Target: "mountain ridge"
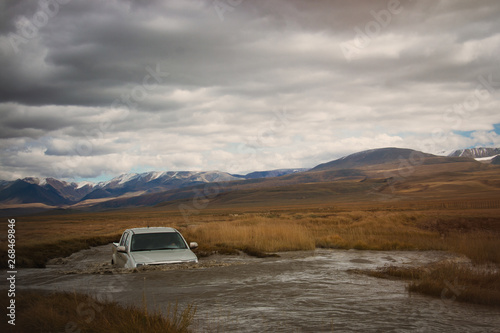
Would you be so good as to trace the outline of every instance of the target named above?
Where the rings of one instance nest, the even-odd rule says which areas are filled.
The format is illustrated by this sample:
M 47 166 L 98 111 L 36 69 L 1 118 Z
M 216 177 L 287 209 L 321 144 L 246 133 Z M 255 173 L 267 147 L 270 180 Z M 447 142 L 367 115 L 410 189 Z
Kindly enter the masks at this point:
M 108 181 L 93 184 L 88 182 L 70 183 L 52 178 L 40 179 L 30 177 L 10 182 L 0 181 L 0 203 L 4 206 L 8 204 L 20 204 L 37 203 L 57 207 L 69 206 L 82 207 L 94 207 L 98 209 L 118 208 L 124 206 L 154 205 L 166 201 L 190 198 L 197 191 L 205 191 L 205 184 L 218 183 L 218 192 L 223 192 L 267 188 L 340 181 L 362 182 L 367 179 L 392 179 L 391 182 L 405 178 L 417 167 L 426 174 L 432 174 L 438 170 L 457 172 L 470 172 L 487 166 L 469 157 L 441 156 L 429 154 L 406 148 L 389 147 L 362 151 L 325 163 L 320 164 L 311 169 L 279 169 L 267 171 L 258 171 L 242 176 L 219 171 L 157 171 L 123 174 Z
M 468 157 L 477 159 L 478 158 L 482 158 L 493 157 L 499 155 L 500 155 L 500 148 L 498 148 L 476 147 L 478 148 L 471 148 L 455 150 L 447 156 L 454 157 Z
M 233 175 L 226 172 L 216 171 L 151 171 L 142 173 L 125 173 L 109 180 L 97 183 L 85 182 L 69 182 L 52 178 L 44 178 L 28 177 L 11 181 L 0 181 L 0 203 L 7 204 L 15 204 L 38 203 L 53 206 L 71 205 L 82 201 L 109 198 L 116 198 L 131 193 L 154 193 L 168 191 L 200 184 L 215 182 L 225 182 L 245 179 L 246 175 Z M 278 172 L 283 175 L 305 169 L 278 169 L 280 170 L 262 171 L 258 175 L 250 174 L 249 179 L 271 177 Z

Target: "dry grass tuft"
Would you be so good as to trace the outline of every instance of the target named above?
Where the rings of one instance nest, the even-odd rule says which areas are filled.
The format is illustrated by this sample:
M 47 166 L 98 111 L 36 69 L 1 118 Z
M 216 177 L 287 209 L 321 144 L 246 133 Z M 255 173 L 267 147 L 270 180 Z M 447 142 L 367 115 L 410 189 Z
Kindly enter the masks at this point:
M 403 267 L 391 266 L 385 267 L 375 270 L 351 270 L 351 272 L 358 273 L 380 278 L 410 280 L 408 287 L 408 291 L 420 293 L 440 298 L 445 301 L 456 301 L 495 306 L 500 306 L 500 274 L 498 267 L 490 266 L 481 267 L 464 264 L 445 262 L 441 262 L 421 267 Z
M 286 221 L 276 220 L 270 217 L 246 217 L 233 221 L 206 223 L 185 231 L 185 236 L 190 239 L 194 239 L 199 243 L 202 250 L 208 248 L 223 249 L 239 249 L 249 253 L 256 253 L 282 251 L 297 250 L 313 250 L 315 246 L 314 238 L 307 228 L 292 221 Z
M 363 250 L 413 250 L 442 249 L 444 244 L 441 244 L 439 233 L 420 229 L 413 223 L 416 217 L 397 212 L 387 212 L 355 211 L 353 212 L 344 212 L 325 215 L 321 220 L 317 218 L 311 220 L 303 219 L 302 223 L 308 226 L 315 237 L 316 243 L 318 247 L 347 249 L 352 248 Z
M 490 263 L 500 264 L 500 244 L 499 235 L 497 234 L 480 231 L 479 232 L 463 233 L 458 233 L 450 235 L 447 240 L 449 244 L 449 249 L 455 252 L 463 254 L 472 260 L 472 262 L 477 264 Z
M 375 270 L 370 270 L 352 269 L 348 271 L 355 273 L 368 275 L 373 277 L 389 279 L 393 279 L 412 280 L 419 279 L 423 274 L 425 270 L 420 267 L 405 267 L 392 266 L 388 266 Z
M 324 236 L 319 238 L 316 242 L 316 246 L 320 248 L 325 248 L 344 249 L 348 249 L 349 245 L 347 241 L 337 234 L 329 234 L 331 235 Z
M 86 295 L 74 293 L 50 293 L 34 291 L 23 291 L 16 296 L 16 307 L 18 311 L 16 319 L 15 332 L 154 332 L 188 332 L 196 310 L 191 304 L 182 311 L 178 309 L 177 305 L 169 307 L 167 311 L 167 316 L 162 316 L 160 312 L 148 313 L 145 309 L 141 310 L 134 307 L 123 307 L 114 302 L 100 301 Z
M 500 306 L 500 272 L 496 269 L 479 269 L 469 266 L 452 263 L 442 263 L 425 272 L 419 279 L 411 282 L 409 286 L 409 291 L 413 292 L 417 292 L 433 296 L 440 297 L 444 300 L 454 300 L 471 303 L 487 305 Z

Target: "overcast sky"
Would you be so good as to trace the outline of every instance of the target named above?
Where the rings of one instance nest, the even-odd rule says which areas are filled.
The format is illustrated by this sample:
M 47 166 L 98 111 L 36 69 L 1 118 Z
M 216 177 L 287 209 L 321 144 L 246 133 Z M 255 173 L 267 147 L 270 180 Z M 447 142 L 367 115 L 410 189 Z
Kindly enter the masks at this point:
M 8 0 L 0 2 L 0 179 L 13 179 L 30 176 L 97 181 L 129 172 L 192 170 L 219 170 L 234 173 L 297 167 L 311 167 L 361 150 L 393 146 L 434 153 L 475 146 L 500 146 L 500 1 L 413 1 L 409 0 L 323 1 L 245 0 L 185 1 L 52 0 L 47 2 Z

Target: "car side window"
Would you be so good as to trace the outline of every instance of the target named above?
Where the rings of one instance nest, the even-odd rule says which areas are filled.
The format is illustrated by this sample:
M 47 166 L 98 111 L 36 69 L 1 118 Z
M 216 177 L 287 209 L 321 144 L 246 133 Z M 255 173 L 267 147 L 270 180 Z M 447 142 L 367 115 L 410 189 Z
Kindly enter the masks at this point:
M 122 246 L 123 246 L 127 247 L 129 238 L 129 233 L 127 232 L 125 232 L 122 237 L 119 245 Z
M 120 240 L 119 244 L 120 246 L 124 246 L 125 240 L 126 237 L 128 233 L 126 232 L 124 232 Z
M 130 238 L 128 233 L 127 233 L 124 243 L 125 248 L 128 249 L 129 243 Z

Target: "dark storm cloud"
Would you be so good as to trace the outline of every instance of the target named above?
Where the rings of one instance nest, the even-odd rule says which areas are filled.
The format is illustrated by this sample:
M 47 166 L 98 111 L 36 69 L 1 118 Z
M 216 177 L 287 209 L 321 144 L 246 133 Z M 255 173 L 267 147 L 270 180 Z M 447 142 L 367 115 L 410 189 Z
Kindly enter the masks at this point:
M 51 176 L 55 164 L 72 171 L 75 177 L 126 172 L 140 165 L 163 170 L 181 168 L 204 169 L 209 167 L 223 169 L 238 159 L 250 171 L 257 169 L 311 166 L 353 151 L 389 145 L 423 148 L 430 152 L 481 143 L 452 134 L 459 130 L 486 131 L 499 122 L 498 109 L 500 34 L 500 6 L 497 1 L 412 1 L 408 0 L 322 1 L 114 1 L 53 0 L 48 10 L 40 1 L 6 1 L 0 4 L 0 55 L 3 67 L 0 76 L 1 178 L 12 178 L 22 174 Z M 432 131 L 437 129 L 446 133 L 450 140 L 437 143 L 432 140 Z M 33 36 L 25 36 L 22 30 L 39 19 Z M 352 59 L 341 46 L 349 45 Z M 252 149 L 252 160 L 246 159 L 246 152 Z M 454 105 L 470 105 L 457 111 Z M 490 145 L 499 139 L 490 135 Z
M 34 1 L 24 1 L 8 0 L 0 2 L 0 33 L 3 34 L 16 31 L 16 27 L 14 23 L 15 19 L 20 16 L 29 13 L 33 14 L 37 10 L 38 4 Z
M 0 105 L 0 110 L 2 117 L 0 124 L 0 132 L 3 138 L 14 137 L 27 137 L 36 138 L 40 137 L 45 133 L 74 125 L 74 120 L 57 113 L 49 109 L 42 109 L 35 112 L 30 111 L 28 107 L 22 105 L 10 103 L 5 103 Z

